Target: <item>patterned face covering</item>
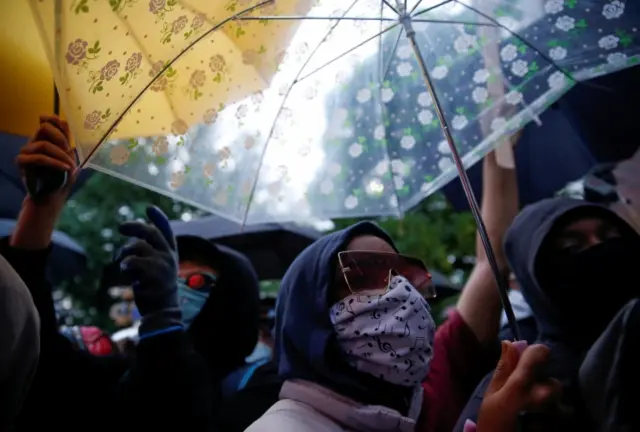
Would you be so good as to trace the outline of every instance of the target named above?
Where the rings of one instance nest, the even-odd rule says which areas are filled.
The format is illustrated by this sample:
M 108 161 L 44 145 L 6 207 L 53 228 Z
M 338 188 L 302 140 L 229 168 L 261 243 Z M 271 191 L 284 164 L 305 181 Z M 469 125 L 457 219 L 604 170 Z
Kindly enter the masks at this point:
M 435 322 L 431 316 L 428 304 L 421 294 L 402 276 L 394 276 L 390 282 L 389 291 L 382 295 L 370 295 L 355 294 L 345 298 L 330 308 L 331 319 L 340 345 L 347 356 L 348 362 L 358 370 L 367 373 L 394 384 L 410 387 L 420 384 L 426 376 L 433 353 L 433 344 L 435 332 Z

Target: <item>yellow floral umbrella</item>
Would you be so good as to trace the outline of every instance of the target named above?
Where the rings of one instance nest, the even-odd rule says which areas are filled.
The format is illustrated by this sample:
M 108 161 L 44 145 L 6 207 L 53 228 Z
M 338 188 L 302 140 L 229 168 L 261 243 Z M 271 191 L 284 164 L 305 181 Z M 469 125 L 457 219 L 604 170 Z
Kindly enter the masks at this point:
M 84 162 L 107 137 L 116 138 L 184 134 L 190 126 L 203 122 L 212 122 L 221 107 L 267 87 L 295 30 L 298 21 L 238 21 L 233 18 L 262 14 L 300 14 L 309 9 L 310 0 L 273 1 L 239 0 L 230 1 L 190 0 L 30 0 L 33 13 L 59 92 L 61 105 L 72 128 L 80 161 Z M 34 48 L 28 59 L 42 63 L 42 50 Z M 43 73 L 37 82 L 49 80 L 48 70 L 35 67 L 32 74 Z M 22 45 L 18 39 L 12 55 L 21 57 Z
M 52 112 L 54 102 L 54 90 L 53 79 L 48 60 L 33 17 L 28 2 L 24 1 L 3 1 L 0 30 L 0 92 L 2 99 L 0 106 L 0 131 L 24 136 L 30 136 L 38 125 L 38 115 Z

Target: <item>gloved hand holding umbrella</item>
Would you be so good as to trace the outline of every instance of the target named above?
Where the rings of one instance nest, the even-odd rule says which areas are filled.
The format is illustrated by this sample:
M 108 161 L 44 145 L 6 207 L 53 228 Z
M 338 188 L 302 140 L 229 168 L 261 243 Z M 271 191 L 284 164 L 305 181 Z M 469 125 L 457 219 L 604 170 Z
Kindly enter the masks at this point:
M 161 210 L 156 207 L 148 207 L 147 216 L 151 224 L 147 224 L 143 222 L 125 222 L 120 227 L 120 231 L 123 235 L 135 238 L 118 252 L 116 259 L 120 264 L 121 270 L 132 282 L 136 305 L 142 317 L 142 322 L 139 329 L 140 339 L 173 331 L 183 329 L 182 316 L 178 301 L 178 262 L 175 239 L 167 218 Z

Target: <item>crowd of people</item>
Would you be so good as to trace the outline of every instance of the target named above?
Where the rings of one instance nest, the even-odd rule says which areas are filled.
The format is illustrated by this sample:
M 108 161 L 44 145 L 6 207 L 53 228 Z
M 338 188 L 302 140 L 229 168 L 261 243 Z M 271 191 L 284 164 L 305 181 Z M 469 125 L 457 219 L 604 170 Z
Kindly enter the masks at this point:
M 130 285 L 140 320 L 136 340 L 130 350 L 102 344 L 102 334 L 83 333 L 91 348 L 73 342 L 79 338 L 60 329 L 46 272 L 53 230 L 71 188 L 76 167 L 67 123 L 54 116 L 42 117 L 39 129 L 17 158 L 22 170 L 46 167 L 70 173 L 66 187 L 39 198 L 26 196 L 14 234 L 0 242 L 0 290 L 4 314 L 0 371 L 2 382 L 1 430 L 32 431 L 43 427 L 71 431 L 152 430 L 282 432 L 393 432 L 557 430 L 627 431 L 640 430 L 633 408 L 638 353 L 633 348 L 640 319 L 639 291 L 632 264 L 640 251 L 640 235 L 625 220 L 606 207 L 576 199 L 549 198 L 520 210 L 515 170 L 502 168 L 491 153 L 484 160 L 482 213 L 501 274 L 511 284 L 510 294 L 524 340 L 515 341 L 505 320 L 495 276 L 479 240 L 474 267 L 457 302 L 442 325 L 436 326 L 429 305 L 434 293 L 426 265 L 401 253 L 390 236 L 372 222 L 362 222 L 322 237 L 300 254 L 284 275 L 272 317 L 261 308 L 258 279 L 250 262 L 240 253 L 200 237 L 174 236 L 166 216 L 156 207 L 148 207 L 147 222 L 126 222 L 118 228 L 128 239 L 114 259 Z

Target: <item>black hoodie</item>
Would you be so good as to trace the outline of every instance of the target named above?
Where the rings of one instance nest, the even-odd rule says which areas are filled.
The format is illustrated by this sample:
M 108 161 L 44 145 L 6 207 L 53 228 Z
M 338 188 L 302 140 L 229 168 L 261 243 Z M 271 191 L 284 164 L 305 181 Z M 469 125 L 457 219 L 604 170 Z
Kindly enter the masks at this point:
M 563 223 L 585 216 L 596 216 L 613 222 L 623 231 L 623 235 L 638 237 L 637 233 L 623 220 L 613 212 L 601 206 L 583 201 L 565 198 L 553 198 L 540 201 L 524 208 L 514 221 L 507 233 L 504 247 L 510 266 L 520 285 L 522 294 L 531 308 L 537 323 L 539 335 L 538 342 L 548 345 L 551 349 L 548 373 L 565 384 L 567 396 L 572 399 L 578 371 L 583 358 L 590 345 L 586 345 L 578 327 L 567 323 L 577 319 L 589 319 L 588 315 L 591 311 L 583 310 L 580 305 L 584 299 L 576 298 L 573 311 L 563 310 L 549 298 L 548 292 L 540 286 L 540 275 L 549 269 L 544 268 L 548 263 L 545 249 L 549 238 L 554 229 Z M 482 398 L 491 378 L 491 373 L 480 384 L 464 410 L 454 431 L 462 431 L 465 419 L 476 420 Z M 585 269 L 585 272 L 597 271 L 600 269 Z M 607 287 L 603 287 L 603 294 L 607 294 Z M 545 277 L 553 277 L 553 274 L 546 273 Z

